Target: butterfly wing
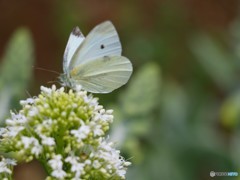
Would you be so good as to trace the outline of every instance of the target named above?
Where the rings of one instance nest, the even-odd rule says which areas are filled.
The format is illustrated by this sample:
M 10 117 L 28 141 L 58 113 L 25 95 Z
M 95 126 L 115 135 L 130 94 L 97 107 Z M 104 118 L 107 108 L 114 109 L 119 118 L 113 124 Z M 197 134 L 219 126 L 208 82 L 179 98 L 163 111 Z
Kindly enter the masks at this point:
M 113 56 L 117 55 L 120 56 L 122 52 L 122 49 L 120 41 L 116 30 L 112 23 L 110 21 L 106 21 L 98 25 L 88 34 L 86 38 L 76 51 L 70 63 L 69 70 L 71 70 L 75 67 L 81 64 L 89 62 L 104 56 L 110 55 Z
M 96 60 L 92 61 L 78 65 L 70 72 L 71 79 L 76 83 L 82 85 L 83 89 L 87 90 L 88 92 L 97 93 L 108 93 L 118 88 L 126 83 L 129 79 L 131 75 L 132 71 L 132 65 L 130 61 L 125 57 L 121 56 L 103 56 L 103 57 L 95 59 Z
M 68 73 L 69 67 L 70 62 L 73 56 L 77 49 L 82 43 L 85 38 L 84 35 L 83 35 L 78 27 L 75 27 L 71 33 L 69 37 L 68 41 L 64 54 L 63 63 L 63 67 L 64 73 Z

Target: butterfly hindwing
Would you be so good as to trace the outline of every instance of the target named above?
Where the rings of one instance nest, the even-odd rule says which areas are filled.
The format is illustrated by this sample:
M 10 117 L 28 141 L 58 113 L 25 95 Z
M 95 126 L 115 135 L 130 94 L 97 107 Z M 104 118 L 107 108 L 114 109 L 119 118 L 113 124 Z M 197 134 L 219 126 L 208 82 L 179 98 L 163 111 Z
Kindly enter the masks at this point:
M 132 65 L 130 61 L 125 57 L 121 56 L 103 56 L 103 57 L 95 59 L 95 60 L 81 64 L 75 67 L 70 73 L 71 79 L 77 83 L 77 84 L 81 84 L 83 88 L 84 89 L 90 92 L 95 93 L 108 93 L 118 88 L 126 83 L 130 77 L 132 72 Z

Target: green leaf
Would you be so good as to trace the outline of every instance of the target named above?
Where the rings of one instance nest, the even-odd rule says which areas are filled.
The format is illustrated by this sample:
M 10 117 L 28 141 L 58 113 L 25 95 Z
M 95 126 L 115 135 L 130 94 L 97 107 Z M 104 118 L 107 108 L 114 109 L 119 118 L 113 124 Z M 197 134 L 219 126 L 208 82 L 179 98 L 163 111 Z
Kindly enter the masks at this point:
M 26 94 L 26 88 L 31 78 L 32 72 L 32 68 L 34 60 L 33 51 L 33 43 L 30 34 L 28 30 L 24 28 L 19 28 L 13 35 L 7 45 L 0 67 L 0 95 L 1 99 L 0 103 L 0 107 L 5 107 L 1 109 L 0 121 L 2 120 L 9 111 L 10 106 L 13 106 L 10 108 L 16 108 L 16 105 L 22 96 Z M 6 110 L 7 112 L 2 112 Z
M 159 101 L 159 96 L 161 80 L 161 74 L 160 69 L 157 64 L 153 63 L 148 63 L 148 64 L 144 66 L 132 77 L 129 88 L 127 90 L 121 97 L 123 112 L 128 116 L 139 116 L 146 115 L 151 112 Z
M 178 83 L 171 80 L 164 80 L 163 87 L 164 85 L 162 92 L 161 109 L 160 113 L 161 113 L 160 119 L 161 119 L 168 124 L 174 124 L 178 127 L 182 126 L 186 124 L 188 108 L 189 108 L 189 100 L 185 89 L 179 84 Z
M 111 137 L 126 151 L 130 154 L 134 154 L 135 158 L 132 160 L 136 163 L 140 163 L 143 159 L 144 155 L 142 150 L 140 150 L 140 137 L 146 136 L 150 131 L 153 120 L 152 112 L 157 109 L 160 98 L 161 73 L 158 65 L 154 63 L 149 63 L 144 66 L 132 77 L 129 88 L 121 96 L 121 105 L 120 109 L 117 104 L 114 112 L 115 121 L 116 120 L 111 129 Z
M 224 126 L 231 129 L 237 127 L 238 123 L 239 125 L 240 109 L 240 91 L 238 91 L 236 92 L 226 99 L 222 105 L 220 113 L 221 121 L 223 125 Z
M 210 76 L 215 83 L 221 88 L 224 90 L 228 90 L 234 87 L 237 82 L 238 82 L 237 69 L 234 62 L 233 56 L 231 56 L 221 44 L 212 38 L 206 35 L 202 34 L 194 37 L 191 42 L 191 48 L 197 59 L 204 69 Z

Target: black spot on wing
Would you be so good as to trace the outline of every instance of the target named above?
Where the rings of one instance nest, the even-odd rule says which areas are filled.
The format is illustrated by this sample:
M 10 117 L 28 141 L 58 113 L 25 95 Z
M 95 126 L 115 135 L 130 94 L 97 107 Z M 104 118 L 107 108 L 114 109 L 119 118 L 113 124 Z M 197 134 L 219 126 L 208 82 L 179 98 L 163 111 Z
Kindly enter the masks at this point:
M 99 47 L 102 49 L 106 48 L 105 47 L 103 44 Z
M 82 36 L 82 34 L 79 28 L 77 27 L 76 27 L 72 30 L 72 34 L 79 37 L 80 36 Z

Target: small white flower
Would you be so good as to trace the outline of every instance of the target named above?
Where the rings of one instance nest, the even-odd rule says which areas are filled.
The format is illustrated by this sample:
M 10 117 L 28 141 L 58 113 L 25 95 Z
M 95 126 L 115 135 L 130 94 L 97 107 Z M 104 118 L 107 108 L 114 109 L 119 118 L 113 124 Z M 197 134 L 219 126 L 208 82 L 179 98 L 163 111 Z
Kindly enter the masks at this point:
M 105 113 L 105 109 L 101 109 L 100 112 L 100 114 L 104 114 Z
M 9 126 L 20 125 L 21 124 L 25 124 L 27 121 L 27 119 L 24 115 L 20 114 L 11 113 L 11 115 L 12 119 L 8 119 L 6 120 L 6 124 Z
M 43 105 L 45 109 L 49 108 L 49 104 L 46 103 Z
M 89 103 L 91 107 L 92 106 L 93 107 L 97 107 L 98 106 L 98 102 L 97 98 L 92 98 Z
M 112 111 L 114 110 L 110 109 L 106 111 L 107 112 L 105 113 L 110 115 L 114 112 Z
M 71 180 L 81 180 L 80 175 L 81 177 L 81 171 L 80 173 L 79 171 L 75 173 L 75 177 Z
M 79 159 L 79 157 L 72 155 L 70 156 L 68 156 L 65 160 L 65 162 L 67 162 L 71 164 L 72 164 L 76 163 Z
M 56 155 L 52 158 L 54 159 L 49 160 L 48 162 L 51 167 L 53 170 L 58 169 L 62 169 L 63 162 L 61 161 L 62 157 L 61 155 Z
M 101 116 L 101 120 L 108 122 L 112 122 L 113 120 L 113 116 L 111 115 L 105 114 Z
M 5 128 L 0 128 L 0 137 L 6 137 L 7 135 L 8 130 Z
M 125 167 L 126 166 L 130 166 L 132 163 L 127 161 L 123 163 Z
M 6 158 L 6 160 L 3 156 L 0 163 L 0 174 L 3 173 L 12 174 L 12 170 L 9 168 L 16 165 L 16 161 L 13 159 Z
M 16 160 L 8 158 L 4 159 L 4 160 L 7 165 L 12 165 L 13 166 L 17 165 L 16 162 Z
M 23 144 L 25 149 L 27 149 L 31 148 L 31 153 L 36 156 L 37 156 L 41 153 L 43 149 L 41 145 L 40 146 L 39 142 L 36 138 L 32 137 L 29 137 L 23 136 L 22 135 L 21 140 Z
M 34 99 L 32 98 L 28 98 L 25 100 L 21 100 L 20 103 L 23 107 L 24 106 L 28 104 L 33 104 L 34 103 Z
M 0 164 L 0 173 L 4 173 L 11 174 L 12 172 L 7 166 L 5 162 L 3 161 L 1 161 Z
M 80 163 L 76 162 L 77 163 L 72 164 L 71 171 L 74 172 L 80 172 L 80 174 L 83 170 L 85 165 L 84 163 Z
M 55 169 L 57 170 L 53 170 L 51 173 L 52 176 L 59 179 L 65 179 L 63 178 L 67 175 L 66 172 L 61 169 Z
M 41 141 L 43 145 L 51 146 L 55 145 L 55 141 L 54 138 L 51 137 L 41 136 L 42 140 L 43 141 Z
M 42 124 L 46 127 L 48 127 L 52 125 L 53 124 L 53 120 L 51 119 L 47 119 L 45 120 L 44 120 Z
M 72 155 L 70 156 L 68 156 L 65 160 L 65 162 L 67 162 L 71 164 L 71 171 L 76 173 L 75 176 L 76 179 L 78 177 L 79 178 L 83 171 L 85 164 L 86 163 L 80 163 L 79 161 L 79 157 Z
M 61 93 L 65 92 L 64 91 L 64 87 L 61 87 L 61 88 L 57 90 Z M 53 84 L 52 88 L 55 92 L 56 90 L 56 86 L 54 85 Z
M 126 173 L 126 170 L 124 169 L 117 169 L 116 173 L 121 177 L 124 178 Z
M 94 120 L 92 121 L 99 121 L 101 117 L 102 116 L 98 113 L 95 113 L 92 119 Z
M 53 170 L 51 174 L 54 177 L 60 179 L 65 179 L 63 178 L 67 175 L 65 171 L 62 170 L 63 162 L 61 161 L 62 157 L 61 155 L 56 155 L 52 158 L 54 159 L 49 160 L 48 163 Z
M 33 142 L 33 138 L 25 137 L 27 136 L 23 136 L 22 135 L 21 140 L 23 144 L 25 149 L 28 149 Z
M 110 151 L 114 148 L 112 148 L 113 144 L 112 142 L 108 142 L 106 141 L 102 138 L 99 140 L 100 144 L 99 148 L 104 150 L 106 151 Z
M 15 137 L 18 133 L 24 129 L 26 129 L 24 127 L 20 126 L 11 126 L 7 128 L 8 130 L 7 136 L 11 137 Z
M 101 165 L 98 160 L 94 160 L 93 162 L 93 166 L 95 169 L 99 169 L 101 166 Z
M 29 116 L 33 116 L 37 115 L 39 111 L 38 110 L 36 107 L 33 107 L 29 110 L 28 115 Z
M 108 169 L 112 169 L 112 167 L 109 163 L 106 167 Z
M 40 88 L 42 92 L 48 94 L 46 95 L 50 95 L 52 93 L 52 89 L 50 88 L 46 88 L 48 87 L 41 86 Z
M 34 143 L 33 141 L 34 145 L 31 150 L 31 153 L 37 156 L 41 153 L 43 149 L 41 145 L 40 145 L 38 141 L 34 141 Z
M 37 126 L 36 124 L 35 131 L 35 132 L 41 135 L 44 128 L 44 125 L 42 124 L 38 124 Z
M 82 124 L 84 125 L 80 125 L 82 126 L 77 130 L 71 130 L 71 134 L 72 134 L 76 137 L 78 142 L 80 142 L 87 137 L 90 132 L 90 127 L 86 125 Z
M 91 165 L 91 160 L 87 159 L 84 163 L 86 164 L 84 165 Z
M 91 98 L 91 96 L 87 96 L 86 94 L 83 96 L 84 102 L 89 103 Z
M 104 107 L 102 105 L 98 105 L 96 106 L 95 107 L 95 111 L 98 111 L 102 109 Z
M 37 124 L 35 127 L 35 130 L 33 130 L 41 136 L 42 135 L 43 135 L 45 130 L 50 130 L 52 128 L 53 120 L 51 119 L 48 119 L 44 120 L 41 124 Z
M 104 131 L 100 128 L 102 128 L 102 125 L 94 123 L 90 124 L 92 125 L 92 129 L 93 129 L 94 136 L 100 136 L 104 134 Z
M 75 88 L 76 91 L 78 92 L 82 90 L 82 86 L 80 85 L 76 85 Z

